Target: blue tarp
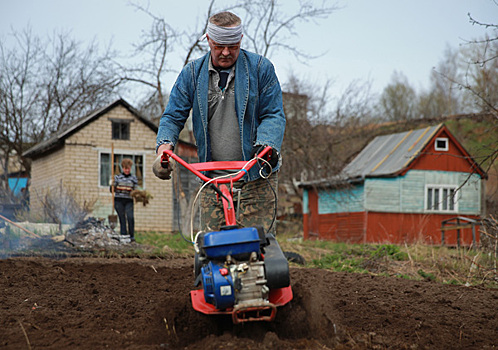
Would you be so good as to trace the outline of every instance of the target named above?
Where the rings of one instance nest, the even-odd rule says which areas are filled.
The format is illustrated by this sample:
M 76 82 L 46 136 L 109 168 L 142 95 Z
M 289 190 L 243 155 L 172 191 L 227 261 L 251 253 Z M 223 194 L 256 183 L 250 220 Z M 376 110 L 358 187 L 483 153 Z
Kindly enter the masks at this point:
M 20 194 L 21 193 L 21 189 L 26 188 L 28 180 L 28 178 L 9 178 L 8 181 L 10 189 L 11 189 L 16 196 Z

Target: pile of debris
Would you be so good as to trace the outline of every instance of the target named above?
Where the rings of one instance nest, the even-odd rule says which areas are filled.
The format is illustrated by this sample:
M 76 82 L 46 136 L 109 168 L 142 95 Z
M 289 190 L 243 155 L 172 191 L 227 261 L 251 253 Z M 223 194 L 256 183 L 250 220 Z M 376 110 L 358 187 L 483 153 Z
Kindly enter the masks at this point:
M 68 230 L 65 236 L 65 240 L 76 247 L 81 248 L 86 248 L 90 249 L 95 248 L 101 248 L 118 247 L 124 244 L 130 243 L 130 236 L 119 235 L 110 227 L 104 224 L 105 219 L 99 219 L 91 217 L 75 225 L 75 227 Z

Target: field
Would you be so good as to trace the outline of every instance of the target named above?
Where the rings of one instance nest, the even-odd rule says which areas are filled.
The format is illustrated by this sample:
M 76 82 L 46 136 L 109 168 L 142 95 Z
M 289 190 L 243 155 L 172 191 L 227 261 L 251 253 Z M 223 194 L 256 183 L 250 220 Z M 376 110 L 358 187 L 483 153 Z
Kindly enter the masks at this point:
M 373 247 L 361 266 L 364 271 L 346 272 L 358 266 L 351 257 L 355 254 L 347 247 L 341 257 L 319 242 L 315 244 L 285 243 L 285 249 L 299 249 L 309 262 L 304 266 L 291 264 L 291 281 L 294 298 L 288 305 L 279 308 L 274 322 L 250 323 L 235 326 L 227 316 L 207 316 L 192 310 L 189 295 L 193 282 L 193 260 L 177 239 L 159 252 L 141 244 L 128 244 L 116 251 L 101 250 L 90 254 L 74 254 L 73 248 L 52 241 L 36 253 L 4 257 L 0 262 L 0 349 L 287 349 L 492 349 L 498 347 L 498 290 L 474 281 L 468 286 L 437 282 L 438 274 L 434 268 L 430 271 L 415 260 L 414 253 L 398 256 L 400 252 L 390 246 Z M 427 272 L 411 279 L 406 269 L 402 278 L 389 277 L 393 274 L 382 267 L 387 259 L 417 265 L 417 269 Z M 154 241 L 154 237 L 141 235 L 137 242 Z M 342 261 L 342 270 L 335 265 L 330 261 Z M 379 273 L 371 272 L 373 264 Z

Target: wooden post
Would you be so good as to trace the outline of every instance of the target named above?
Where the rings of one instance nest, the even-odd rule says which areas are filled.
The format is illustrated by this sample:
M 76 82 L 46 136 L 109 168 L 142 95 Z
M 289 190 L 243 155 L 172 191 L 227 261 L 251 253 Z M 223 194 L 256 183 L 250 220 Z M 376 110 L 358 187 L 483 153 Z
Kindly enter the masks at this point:
M 445 244 L 445 223 L 443 222 L 441 229 L 441 246 L 444 246 Z
M 476 236 L 475 227 L 475 223 L 473 223 L 471 224 L 472 228 L 472 235 L 473 245 L 474 249 L 477 249 L 476 244 Z
M 108 216 L 109 226 L 110 224 L 111 229 L 115 229 L 117 222 L 117 215 L 114 214 L 115 210 L 115 205 L 114 201 L 115 195 L 115 190 L 113 185 L 114 179 L 114 146 L 112 142 L 111 144 L 111 180 L 112 206 L 112 210 L 111 215 Z
M 113 183 L 114 179 L 114 146 L 112 142 L 111 144 L 111 184 L 112 202 L 112 210 L 111 215 L 114 215 L 115 208 L 114 201 L 114 196 L 115 196 Z
M 459 250 L 460 248 L 460 221 L 458 217 L 457 219 L 457 246 Z

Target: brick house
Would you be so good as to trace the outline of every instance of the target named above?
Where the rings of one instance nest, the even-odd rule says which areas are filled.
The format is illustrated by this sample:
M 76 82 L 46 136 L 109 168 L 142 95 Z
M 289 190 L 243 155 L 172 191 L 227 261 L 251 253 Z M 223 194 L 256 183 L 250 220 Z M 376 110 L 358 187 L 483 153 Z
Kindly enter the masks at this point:
M 132 172 L 139 180 L 139 186 L 150 193 L 154 197 L 146 207 L 139 203 L 135 203 L 135 222 L 136 230 L 151 230 L 169 232 L 174 231 L 174 204 L 173 182 L 159 180 L 153 174 L 151 168 L 155 157 L 155 145 L 157 126 L 141 115 L 123 99 L 119 99 L 105 107 L 90 114 L 47 140 L 36 145 L 25 152 L 24 156 L 32 159 L 30 187 L 30 210 L 35 213 L 43 210 L 42 201 L 48 190 L 54 190 L 62 186 L 72 192 L 79 203 L 95 201 L 94 211 L 90 214 L 95 217 L 106 218 L 112 213 L 112 196 L 109 190 L 111 175 L 111 154 L 114 153 L 114 164 L 115 172 L 120 171 L 121 160 L 125 157 L 133 159 L 134 165 Z M 181 141 L 176 151 L 180 156 L 196 157 L 195 146 Z
M 303 226 L 305 238 L 316 238 L 355 243 L 379 243 L 383 242 L 398 243 L 423 241 L 425 243 L 440 244 L 442 240 L 443 224 L 453 222 L 479 222 L 484 212 L 484 186 L 487 175 L 443 123 L 425 128 L 376 137 L 346 166 L 337 178 L 300 183 L 303 190 Z M 461 243 L 468 246 L 479 239 L 479 230 L 473 225 L 458 225 L 461 232 L 454 229 L 446 231 L 446 244 L 457 245 L 457 236 L 461 234 Z

